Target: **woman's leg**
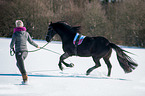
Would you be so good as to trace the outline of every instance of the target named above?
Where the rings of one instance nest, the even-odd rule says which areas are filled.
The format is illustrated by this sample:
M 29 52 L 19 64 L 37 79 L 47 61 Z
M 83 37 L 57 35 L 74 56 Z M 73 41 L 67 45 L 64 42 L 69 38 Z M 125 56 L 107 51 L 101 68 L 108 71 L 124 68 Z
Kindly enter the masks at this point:
M 17 52 L 16 55 L 17 65 L 21 73 L 22 74 L 26 74 L 25 66 L 24 65 L 24 61 L 28 54 L 28 52 Z
M 25 71 L 24 61 L 26 58 L 28 54 L 28 52 L 17 52 L 16 54 L 17 66 L 19 69 L 22 75 L 24 83 L 25 82 L 26 82 L 28 77 L 27 76 L 26 69 Z

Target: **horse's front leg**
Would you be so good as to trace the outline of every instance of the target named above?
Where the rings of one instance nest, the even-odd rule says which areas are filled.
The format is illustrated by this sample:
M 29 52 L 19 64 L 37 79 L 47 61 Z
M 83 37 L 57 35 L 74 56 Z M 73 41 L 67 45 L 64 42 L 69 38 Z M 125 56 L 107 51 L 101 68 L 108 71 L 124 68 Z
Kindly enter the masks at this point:
M 71 63 L 72 64 L 69 64 L 63 61 L 70 56 L 69 55 L 68 53 L 64 53 L 64 54 L 60 56 L 60 60 L 58 65 L 59 65 L 60 70 L 64 71 L 63 70 L 62 63 L 67 67 L 73 67 L 75 65 Z

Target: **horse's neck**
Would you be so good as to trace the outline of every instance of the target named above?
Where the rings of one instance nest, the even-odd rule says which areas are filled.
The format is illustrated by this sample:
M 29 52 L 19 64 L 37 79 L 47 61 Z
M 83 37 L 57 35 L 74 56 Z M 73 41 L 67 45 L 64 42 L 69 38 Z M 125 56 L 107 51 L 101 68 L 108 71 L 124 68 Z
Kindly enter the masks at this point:
M 60 33 L 58 33 L 61 38 L 63 42 L 66 42 L 70 40 L 73 40 L 76 34 L 77 33 L 73 33 L 67 32 L 69 33 L 66 32 L 65 34 L 62 30 Z

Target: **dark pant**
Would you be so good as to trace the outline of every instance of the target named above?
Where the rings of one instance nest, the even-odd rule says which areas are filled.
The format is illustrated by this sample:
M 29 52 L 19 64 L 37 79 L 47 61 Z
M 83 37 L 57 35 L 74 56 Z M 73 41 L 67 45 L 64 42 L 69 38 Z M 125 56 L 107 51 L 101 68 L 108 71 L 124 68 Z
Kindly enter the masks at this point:
M 25 66 L 24 65 L 24 61 L 26 58 L 28 54 L 28 52 L 16 52 L 16 56 L 15 54 L 17 62 L 17 66 L 19 69 L 21 73 L 22 74 L 26 74 Z

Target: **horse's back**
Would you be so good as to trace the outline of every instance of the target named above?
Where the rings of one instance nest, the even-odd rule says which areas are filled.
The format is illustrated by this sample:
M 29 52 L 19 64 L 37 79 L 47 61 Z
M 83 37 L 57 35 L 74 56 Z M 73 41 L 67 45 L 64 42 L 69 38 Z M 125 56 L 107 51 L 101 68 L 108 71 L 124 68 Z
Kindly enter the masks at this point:
M 94 39 L 94 43 L 97 45 L 101 45 L 100 44 L 104 46 L 108 45 L 110 43 L 109 40 L 104 37 L 100 36 L 96 36 L 98 37 L 91 37 Z
M 92 55 L 95 54 L 96 55 L 100 55 L 100 57 L 106 54 L 106 52 L 107 54 L 110 49 L 109 42 L 110 44 L 109 40 L 108 40 L 104 37 L 98 36 L 96 37 L 92 37 L 93 39 L 93 46 L 91 51 Z
M 100 53 L 102 53 L 103 51 L 103 53 L 108 51 L 109 50 L 109 46 L 107 45 L 109 45 L 109 41 L 104 37 L 99 36 L 95 37 L 89 37 L 87 36 L 84 40 L 82 44 L 79 46 L 78 46 L 77 50 L 78 48 L 78 55 L 83 56 L 83 55 L 86 56 L 98 55 L 96 54 L 100 55 Z

